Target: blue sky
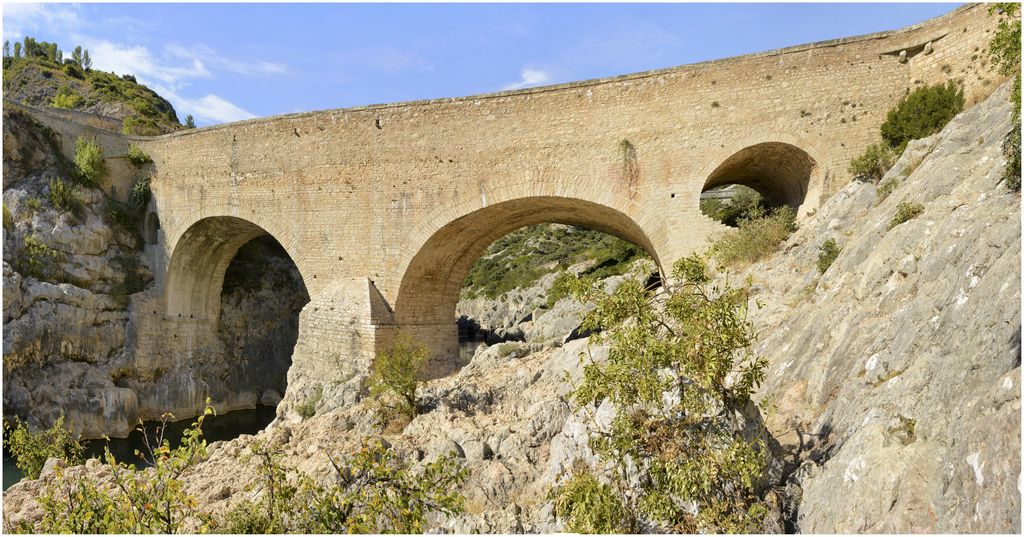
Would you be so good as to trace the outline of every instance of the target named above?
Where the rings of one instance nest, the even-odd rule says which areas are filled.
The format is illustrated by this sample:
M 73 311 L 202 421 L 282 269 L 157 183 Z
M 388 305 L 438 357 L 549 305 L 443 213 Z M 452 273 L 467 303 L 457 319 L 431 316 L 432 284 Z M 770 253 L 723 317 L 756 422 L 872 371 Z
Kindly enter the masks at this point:
M 466 95 L 615 75 L 738 55 L 815 41 L 898 28 L 948 12 L 960 4 L 280 4 L 7 4 L 3 5 L 3 39 L 17 40 L 26 35 L 58 43 L 67 53 L 78 43 L 89 49 L 96 68 L 131 74 L 171 101 L 182 120 L 191 113 L 200 126 L 260 116 L 388 102 Z

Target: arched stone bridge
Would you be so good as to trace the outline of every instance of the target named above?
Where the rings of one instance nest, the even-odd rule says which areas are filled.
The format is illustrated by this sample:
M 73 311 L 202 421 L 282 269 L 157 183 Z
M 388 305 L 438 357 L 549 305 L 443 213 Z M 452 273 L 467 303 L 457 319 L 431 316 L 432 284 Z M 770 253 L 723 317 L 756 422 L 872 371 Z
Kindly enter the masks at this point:
M 791 204 L 804 217 L 850 180 L 847 162 L 876 140 L 886 112 L 909 88 L 959 77 L 971 104 L 993 91 L 1000 79 L 984 64 L 994 22 L 983 6 L 967 6 L 935 19 L 904 29 L 625 76 L 469 97 L 369 106 L 258 119 L 134 141 L 153 157 L 153 201 L 147 222 L 148 254 L 157 276 L 157 290 L 142 302 L 135 320 L 139 356 L 173 353 L 185 360 L 211 336 L 219 317 L 221 283 L 227 266 L 240 245 L 265 233 L 277 238 L 296 263 L 312 299 L 302 312 L 286 401 L 298 401 L 311 384 L 322 383 L 332 395 L 349 401 L 357 388 L 353 381 L 400 330 L 429 344 L 439 372 L 458 351 L 454 307 L 469 267 L 491 242 L 519 227 L 544 222 L 575 224 L 611 233 L 644 247 L 662 267 L 704 245 L 724 228 L 700 213 L 699 196 L 706 188 L 727 183 L 746 183 L 776 202 Z

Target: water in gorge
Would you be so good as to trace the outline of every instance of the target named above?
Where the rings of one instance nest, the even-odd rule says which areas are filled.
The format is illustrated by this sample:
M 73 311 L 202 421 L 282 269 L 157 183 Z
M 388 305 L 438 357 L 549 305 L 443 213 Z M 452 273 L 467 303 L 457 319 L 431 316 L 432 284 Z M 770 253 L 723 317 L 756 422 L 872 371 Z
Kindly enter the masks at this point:
M 276 414 L 276 406 L 259 406 L 254 409 L 235 411 L 216 416 L 209 416 L 204 420 L 203 431 L 207 443 L 230 440 L 244 434 L 255 434 L 267 427 L 273 420 Z M 131 433 L 128 438 L 104 440 L 100 439 L 85 441 L 86 451 L 84 456 L 102 458 L 104 454 L 104 449 L 107 445 L 117 461 L 144 466 L 145 462 L 135 454 L 136 449 L 145 452 L 145 442 L 141 431 L 136 430 Z M 3 454 L 3 491 L 22 479 L 23 473 L 16 467 L 13 459 L 5 448 Z M 173 448 L 178 445 L 183 431 L 194 423 L 195 417 L 167 423 L 165 435 Z M 152 442 L 160 423 L 159 421 L 145 422 L 145 428 Z

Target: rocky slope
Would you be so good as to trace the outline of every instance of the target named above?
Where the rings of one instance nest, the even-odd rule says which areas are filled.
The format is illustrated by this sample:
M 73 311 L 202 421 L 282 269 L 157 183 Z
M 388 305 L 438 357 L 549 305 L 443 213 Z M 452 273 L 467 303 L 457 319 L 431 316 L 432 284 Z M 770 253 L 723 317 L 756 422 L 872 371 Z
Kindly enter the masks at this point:
M 1020 198 L 997 184 L 1004 162 L 1000 143 L 1011 122 L 1005 86 L 987 101 L 961 114 L 937 136 L 914 143 L 886 179 L 899 177 L 900 185 L 887 199 L 879 201 L 874 184 L 853 183 L 831 199 L 790 238 L 773 258 L 719 278 L 753 279 L 751 318 L 761 336 L 758 351 L 771 361 L 760 397 L 767 411 L 765 422 L 787 452 L 775 494 L 777 511 L 788 519 L 789 528 L 805 532 L 1020 532 Z M 373 407 L 366 402 L 325 412 L 297 424 L 276 422 L 259 434 L 212 445 L 210 456 L 187 473 L 187 489 L 211 510 L 220 511 L 252 494 L 246 487 L 256 478 L 254 462 L 241 459 L 255 439 L 282 448 L 288 464 L 317 477 L 329 474 L 327 453 L 351 450 L 366 436 L 384 437 L 401 455 L 420 462 L 454 450 L 472 473 L 464 488 L 468 514 L 434 523 L 434 531 L 547 532 L 561 529 L 544 494 L 573 460 L 593 458 L 586 441 L 594 421 L 572 412 L 566 396 L 581 372 L 580 353 L 603 354 L 585 339 L 570 336 L 584 308 L 566 298 L 538 314 L 546 297 L 546 279 L 503 303 L 465 302 L 458 308 L 489 330 L 520 339 L 481 347 L 457 374 L 427 383 L 422 394 L 426 409 L 401 431 L 382 433 Z M 12 486 L 4 496 L 4 520 L 34 519 L 40 513 L 33 499 L 51 477 Z M 834 237 L 844 250 L 821 277 L 814 266 L 821 242 Z M 922 215 L 888 229 L 898 202 L 922 203 Z M 106 469 L 92 461 L 69 472 L 104 479 Z M 535 326 L 549 325 L 566 324 L 549 335 L 532 335 Z M 607 409 L 597 411 L 598 425 L 607 419 Z
M 73 109 L 123 121 L 129 133 L 141 135 L 157 135 L 182 128 L 173 107 L 169 102 L 147 87 L 136 82 L 134 78 L 96 70 L 83 70 L 59 65 L 41 58 L 6 58 L 4 63 L 3 84 L 4 98 L 39 107 L 53 106 L 54 98 L 60 93 L 74 95 Z
M 900 187 L 880 201 L 874 185 L 854 182 L 832 198 L 784 244 L 782 253 L 734 277 L 753 276 L 761 309 L 753 308 L 752 318 L 761 336 L 759 351 L 772 363 L 760 398 L 777 409 L 769 418 L 770 429 L 794 452 L 794 465 L 802 465 L 793 480 L 803 489 L 797 526 L 803 532 L 1020 532 L 1020 362 L 1021 241 L 1020 197 L 998 184 L 1005 162 L 1000 149 L 1004 135 L 1012 127 L 1008 84 L 986 101 L 962 113 L 939 134 L 913 143 L 882 182 L 896 178 Z M 820 278 L 815 267 L 820 244 L 833 237 L 844 250 Z M 922 215 L 888 229 L 900 202 L 921 203 Z

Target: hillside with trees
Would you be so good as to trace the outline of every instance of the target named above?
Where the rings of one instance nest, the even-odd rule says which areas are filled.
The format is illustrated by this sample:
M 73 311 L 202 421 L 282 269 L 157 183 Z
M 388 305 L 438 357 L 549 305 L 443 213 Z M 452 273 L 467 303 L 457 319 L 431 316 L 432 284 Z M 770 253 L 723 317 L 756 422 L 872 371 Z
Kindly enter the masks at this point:
M 3 92 L 5 98 L 39 107 L 52 107 L 85 111 L 123 120 L 123 133 L 137 135 L 158 135 L 184 128 L 171 104 L 151 89 L 137 82 L 134 76 L 129 74 L 122 75 L 93 69 L 90 52 L 77 45 L 68 55 L 57 44 L 26 37 L 20 42 L 5 41 L 3 48 Z

